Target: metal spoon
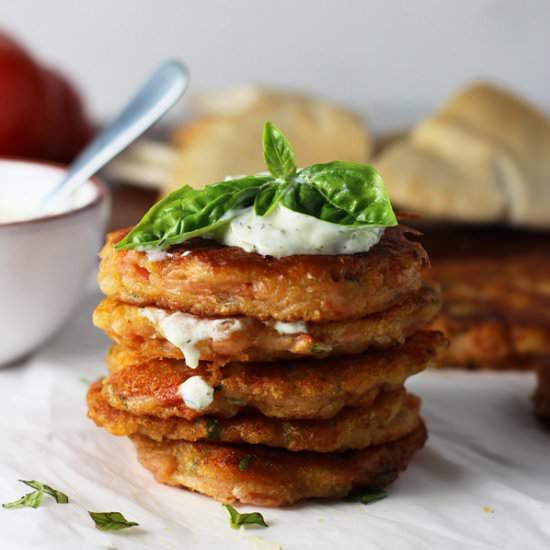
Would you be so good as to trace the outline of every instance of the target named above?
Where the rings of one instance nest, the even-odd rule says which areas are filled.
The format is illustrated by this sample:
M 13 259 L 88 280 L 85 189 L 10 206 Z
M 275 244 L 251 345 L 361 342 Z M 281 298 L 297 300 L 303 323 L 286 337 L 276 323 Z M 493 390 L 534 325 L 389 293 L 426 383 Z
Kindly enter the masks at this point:
M 157 121 L 184 93 L 189 83 L 189 71 L 185 65 L 176 61 L 169 61 L 158 68 L 112 124 L 97 135 L 78 156 L 69 167 L 62 181 L 42 199 L 35 215 L 45 215 L 58 201 L 72 193 Z

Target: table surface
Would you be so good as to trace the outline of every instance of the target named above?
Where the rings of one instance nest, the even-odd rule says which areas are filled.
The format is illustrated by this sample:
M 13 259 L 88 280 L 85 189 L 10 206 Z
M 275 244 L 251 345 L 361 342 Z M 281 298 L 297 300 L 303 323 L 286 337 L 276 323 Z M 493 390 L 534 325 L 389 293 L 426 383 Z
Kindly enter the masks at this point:
M 33 357 L 20 364 L 0 370 L 0 501 L 12 501 L 28 491 L 17 479 L 37 479 L 69 494 L 70 504 L 58 505 L 50 499 L 39 509 L 0 510 L 0 548 L 5 550 L 34 548 L 55 549 L 214 549 L 251 548 L 318 549 L 333 548 L 398 549 L 548 549 L 550 545 L 550 436 L 533 417 L 530 396 L 535 382 L 532 373 L 424 372 L 410 380 L 408 386 L 423 398 L 423 412 L 431 435 L 426 447 L 416 455 L 408 470 L 389 489 L 389 498 L 367 506 L 346 502 L 309 502 L 286 509 L 262 509 L 270 528 L 244 532 L 231 530 L 221 504 L 202 496 L 156 484 L 149 473 L 138 465 L 130 441 L 109 435 L 86 419 L 85 393 L 87 381 L 95 379 L 104 373 L 103 356 L 109 341 L 90 324 L 91 311 L 101 297 L 96 291 L 88 296 L 63 331 Z M 96 531 L 86 511 L 119 511 L 141 526 L 118 534 Z

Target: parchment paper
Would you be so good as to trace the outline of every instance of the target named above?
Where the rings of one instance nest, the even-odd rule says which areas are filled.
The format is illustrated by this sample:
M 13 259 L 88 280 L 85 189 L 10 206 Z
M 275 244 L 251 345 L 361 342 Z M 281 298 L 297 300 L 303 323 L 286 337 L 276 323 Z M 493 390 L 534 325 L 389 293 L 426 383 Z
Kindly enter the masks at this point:
M 441 371 L 418 374 L 407 385 L 423 398 L 423 412 L 431 435 L 426 448 L 417 454 L 407 471 L 389 489 L 387 499 L 368 505 L 345 502 L 309 502 L 287 509 L 260 509 L 271 527 L 240 532 L 231 529 L 222 506 L 209 498 L 157 484 L 137 462 L 130 441 L 107 434 L 86 418 L 85 394 L 88 382 L 104 374 L 103 355 L 109 343 L 91 324 L 90 314 L 100 297 L 97 293 L 87 299 L 63 332 L 27 362 L 0 371 L 0 502 L 12 501 L 29 490 L 17 479 L 37 479 L 67 493 L 72 502 L 62 506 L 49 499 L 38 509 L 0 510 L 0 546 L 1 550 L 46 549 L 228 549 L 239 548 L 330 549 L 550 549 L 550 432 L 545 432 L 533 417 L 530 398 L 535 383 L 533 374 L 502 374 Z M 141 526 L 116 534 L 97 531 L 86 511 L 119 511 Z M 238 507 L 240 511 L 260 510 L 253 507 Z

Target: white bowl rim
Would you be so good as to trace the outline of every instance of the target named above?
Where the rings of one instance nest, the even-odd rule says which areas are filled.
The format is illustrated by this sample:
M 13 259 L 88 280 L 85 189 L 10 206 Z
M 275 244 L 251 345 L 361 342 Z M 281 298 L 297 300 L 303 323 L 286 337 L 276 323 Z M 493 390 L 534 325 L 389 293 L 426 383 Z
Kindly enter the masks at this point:
M 102 179 L 96 176 L 93 176 L 86 181 L 93 185 L 96 191 L 95 196 L 90 202 L 81 206 L 58 213 L 39 217 L 8 222 L 4 223 L 0 222 L 0 231 L 4 228 L 12 228 L 18 226 L 39 224 L 64 218 L 75 216 L 85 211 L 90 210 L 98 206 L 107 199 L 109 195 L 109 191 L 107 186 Z M 36 165 L 66 173 L 68 166 L 63 164 L 49 161 L 37 160 L 31 160 L 22 158 L 8 157 L 0 157 L 0 164 L 4 163 L 30 165 Z

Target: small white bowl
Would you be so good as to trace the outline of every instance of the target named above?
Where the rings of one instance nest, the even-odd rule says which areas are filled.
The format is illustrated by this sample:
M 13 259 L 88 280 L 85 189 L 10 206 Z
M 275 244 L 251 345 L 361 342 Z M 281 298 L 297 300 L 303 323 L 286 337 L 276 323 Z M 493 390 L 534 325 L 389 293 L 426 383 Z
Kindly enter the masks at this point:
M 0 365 L 5 365 L 23 357 L 34 350 L 54 334 L 66 321 L 83 296 L 91 275 L 104 234 L 110 206 L 109 194 L 105 185 L 97 178 L 90 179 L 76 192 L 69 205 L 53 215 L 20 221 L 2 223 L 2 211 L 9 213 L 10 205 L 19 204 L 26 209 L 30 209 L 58 183 L 64 174 L 64 168 L 53 164 L 0 159 Z

